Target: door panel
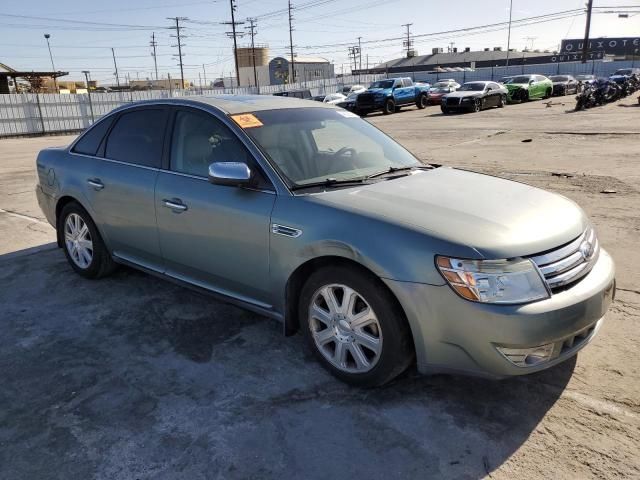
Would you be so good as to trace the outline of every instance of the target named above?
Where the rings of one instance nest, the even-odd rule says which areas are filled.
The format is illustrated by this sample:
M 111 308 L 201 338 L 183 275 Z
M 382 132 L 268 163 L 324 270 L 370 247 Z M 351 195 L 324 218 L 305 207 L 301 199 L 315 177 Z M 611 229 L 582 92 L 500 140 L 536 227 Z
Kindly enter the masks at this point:
M 90 179 L 92 188 L 96 190 L 94 206 L 101 220 L 101 226 L 108 240 L 108 244 L 115 255 L 154 270 L 162 270 L 162 263 L 156 226 L 154 188 L 162 158 L 168 113 L 166 108 L 159 106 L 127 109 L 118 116 L 102 147 L 104 157 L 96 176 Z
M 190 281 L 219 292 L 269 304 L 269 251 L 270 217 L 276 196 L 271 193 L 211 184 L 207 180 L 163 171 L 159 173 L 156 189 L 156 208 L 160 242 L 167 274 Z M 165 204 L 166 200 L 184 205 L 186 210 L 174 209 Z
M 107 237 L 110 248 L 115 255 L 140 264 L 154 270 L 161 270 L 162 258 L 160 253 L 155 216 L 154 189 L 158 171 L 154 169 L 103 160 L 98 171 L 98 180 L 105 187 L 95 192 L 94 207 L 100 216 L 101 226 Z

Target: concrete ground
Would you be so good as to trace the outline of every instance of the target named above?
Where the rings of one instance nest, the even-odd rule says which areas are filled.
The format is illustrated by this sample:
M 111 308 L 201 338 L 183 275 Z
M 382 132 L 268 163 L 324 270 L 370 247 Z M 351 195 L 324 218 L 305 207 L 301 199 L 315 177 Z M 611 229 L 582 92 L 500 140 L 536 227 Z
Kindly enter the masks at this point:
M 640 255 L 637 248 L 640 229 L 640 111 L 633 98 L 585 112 L 569 113 L 571 104 L 533 102 L 474 114 L 442 116 L 436 106 L 420 111 L 412 108 L 392 116 L 371 116 L 370 121 L 393 136 L 424 160 L 501 175 L 564 194 L 582 205 L 594 221 L 602 244 L 612 253 L 618 267 L 618 296 L 596 340 L 575 358 L 543 373 L 499 382 L 451 376 L 419 377 L 413 370 L 383 389 L 353 390 L 329 376 L 305 350 L 300 337 L 282 338 L 279 324 L 130 269 L 120 269 L 112 278 L 89 282 L 72 273 L 60 250 L 53 248 L 54 234 L 39 211 L 33 194 L 35 153 L 42 147 L 68 143 L 72 136 L 0 140 L 0 478 L 17 479 L 53 478 L 139 479 L 188 478 L 421 478 L 640 478 L 640 362 L 638 354 L 640 328 Z

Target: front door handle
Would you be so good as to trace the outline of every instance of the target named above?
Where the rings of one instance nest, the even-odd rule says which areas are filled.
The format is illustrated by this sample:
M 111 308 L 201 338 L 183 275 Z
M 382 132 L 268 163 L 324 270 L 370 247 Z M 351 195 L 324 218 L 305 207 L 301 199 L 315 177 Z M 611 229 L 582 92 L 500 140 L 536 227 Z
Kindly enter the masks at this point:
M 96 190 L 100 190 L 104 189 L 105 186 L 104 185 L 99 179 L 93 178 L 95 179 L 89 179 L 88 178 L 87 183 Z
M 177 213 L 185 211 L 188 209 L 187 205 L 183 204 L 181 200 L 179 199 L 175 199 L 175 198 L 170 200 L 168 199 L 163 199 L 163 203 L 165 207 L 169 208 Z

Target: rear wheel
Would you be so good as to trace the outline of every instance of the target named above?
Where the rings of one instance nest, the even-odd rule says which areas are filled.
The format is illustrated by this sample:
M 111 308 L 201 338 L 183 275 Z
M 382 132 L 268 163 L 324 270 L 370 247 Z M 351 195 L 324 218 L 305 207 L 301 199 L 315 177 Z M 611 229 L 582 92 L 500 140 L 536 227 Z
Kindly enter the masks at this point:
M 390 114 L 394 113 L 396 111 L 396 107 L 395 102 L 393 99 L 390 98 L 385 101 L 383 109 L 383 114 L 387 115 Z
M 426 94 L 421 94 L 418 99 L 416 103 L 417 108 L 419 109 L 423 109 L 427 107 L 428 103 L 428 99 Z
M 58 221 L 58 227 L 61 237 L 65 255 L 72 268 L 79 274 L 86 278 L 95 279 L 108 275 L 115 269 L 116 265 L 106 247 L 93 221 L 89 215 L 78 203 L 73 202 L 68 204 L 63 208 Z
M 498 102 L 498 108 L 504 108 L 506 101 L 506 96 L 504 95 L 500 95 Z
M 352 268 L 340 266 L 321 269 L 311 275 L 302 289 L 299 307 L 299 315 L 304 336 L 309 346 L 325 368 L 341 380 L 356 386 L 369 387 L 381 385 L 391 380 L 404 371 L 413 359 L 410 331 L 404 315 L 389 292 L 378 279 Z

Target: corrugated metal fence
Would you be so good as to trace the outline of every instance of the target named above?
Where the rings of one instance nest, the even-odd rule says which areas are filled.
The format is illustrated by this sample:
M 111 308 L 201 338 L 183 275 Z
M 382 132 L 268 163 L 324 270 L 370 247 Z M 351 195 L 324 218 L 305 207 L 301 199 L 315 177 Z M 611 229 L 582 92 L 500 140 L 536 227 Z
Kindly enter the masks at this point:
M 311 90 L 312 95 L 320 95 L 334 92 L 346 85 L 361 83 L 365 85 L 382 77 L 381 75 L 364 75 L 335 79 L 316 80 L 292 85 L 273 85 L 256 88 L 248 87 L 207 90 L 183 90 L 131 91 L 83 94 L 10 94 L 0 95 L 0 137 L 39 134 L 69 132 L 79 131 L 86 128 L 102 115 L 121 105 L 141 100 L 175 97 L 228 94 L 272 94 L 280 91 L 304 88 Z

